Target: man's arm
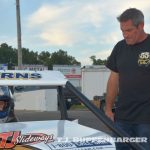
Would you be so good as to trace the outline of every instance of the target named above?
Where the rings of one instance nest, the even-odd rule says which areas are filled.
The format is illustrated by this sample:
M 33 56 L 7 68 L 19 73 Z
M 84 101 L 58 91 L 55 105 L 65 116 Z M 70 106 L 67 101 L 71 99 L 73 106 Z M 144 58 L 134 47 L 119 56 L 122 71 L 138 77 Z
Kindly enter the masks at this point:
M 114 105 L 116 97 L 118 93 L 118 88 L 119 78 L 119 74 L 115 72 L 111 71 L 110 77 L 109 77 L 107 85 L 107 89 L 106 102 L 105 114 L 113 121 L 114 121 L 114 115 L 112 111 L 112 109 Z

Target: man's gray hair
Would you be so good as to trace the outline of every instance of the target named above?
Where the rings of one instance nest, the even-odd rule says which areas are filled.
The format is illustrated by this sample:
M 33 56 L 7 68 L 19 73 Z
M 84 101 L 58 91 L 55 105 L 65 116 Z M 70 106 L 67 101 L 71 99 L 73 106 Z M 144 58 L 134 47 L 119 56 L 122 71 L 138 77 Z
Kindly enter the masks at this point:
M 140 23 L 144 22 L 144 16 L 142 12 L 142 11 L 139 10 L 135 8 L 130 8 L 126 10 L 118 17 L 117 16 L 117 20 L 120 22 L 129 21 L 127 20 L 132 20 L 134 26 L 138 26 Z

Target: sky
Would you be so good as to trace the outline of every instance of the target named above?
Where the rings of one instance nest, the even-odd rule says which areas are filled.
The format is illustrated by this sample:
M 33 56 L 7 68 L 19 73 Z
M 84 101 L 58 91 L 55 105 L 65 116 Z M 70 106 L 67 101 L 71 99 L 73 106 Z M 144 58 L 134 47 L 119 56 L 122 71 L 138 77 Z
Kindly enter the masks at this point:
M 92 61 L 90 60 L 90 56 L 95 55 L 97 59 L 106 59 L 110 54 L 114 46 L 117 42 L 123 38 L 120 29 L 119 24 L 116 18 L 118 16 L 126 9 L 131 8 L 135 8 L 139 9 L 144 12 L 145 20 L 145 31 L 150 34 L 150 0 L 128 0 L 124 1 L 116 0 L 20 0 L 21 31 L 22 35 L 22 47 L 28 48 L 28 49 L 39 53 L 43 51 L 47 51 L 51 53 L 58 51 L 60 49 L 67 51 L 68 55 L 75 57 L 77 61 L 81 62 L 81 65 L 91 65 Z M 0 17 L 1 21 L 0 26 L 0 43 L 6 43 L 14 48 L 17 48 L 17 38 L 16 15 L 16 0 L 0 0 Z

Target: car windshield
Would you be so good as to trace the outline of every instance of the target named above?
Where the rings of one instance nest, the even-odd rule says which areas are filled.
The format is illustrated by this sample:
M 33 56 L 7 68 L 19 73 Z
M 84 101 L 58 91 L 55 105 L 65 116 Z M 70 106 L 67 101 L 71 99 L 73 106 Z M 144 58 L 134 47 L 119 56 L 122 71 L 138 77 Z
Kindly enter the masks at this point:
M 0 97 L 3 96 L 8 96 L 9 98 L 10 95 L 8 86 L 0 86 Z

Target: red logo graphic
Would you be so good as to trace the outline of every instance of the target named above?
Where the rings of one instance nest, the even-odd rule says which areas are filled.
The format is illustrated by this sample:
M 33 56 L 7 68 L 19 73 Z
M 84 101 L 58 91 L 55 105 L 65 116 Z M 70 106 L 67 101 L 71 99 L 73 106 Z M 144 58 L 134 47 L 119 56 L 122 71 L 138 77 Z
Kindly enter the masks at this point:
M 0 149 L 7 148 L 7 149 L 12 148 L 16 145 L 15 142 L 16 144 L 16 140 L 18 136 L 19 136 L 21 132 L 19 131 L 11 131 L 13 132 L 8 132 L 0 133 Z
M 23 135 L 21 135 L 21 131 L 11 131 L 13 132 L 8 132 L 0 133 L 0 149 L 9 149 L 15 147 L 17 145 L 25 145 L 30 144 L 28 145 L 35 144 L 43 142 L 46 144 L 46 143 L 53 142 L 54 140 L 54 136 L 53 134 L 49 135 L 42 133 L 31 133 Z

